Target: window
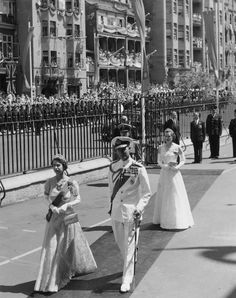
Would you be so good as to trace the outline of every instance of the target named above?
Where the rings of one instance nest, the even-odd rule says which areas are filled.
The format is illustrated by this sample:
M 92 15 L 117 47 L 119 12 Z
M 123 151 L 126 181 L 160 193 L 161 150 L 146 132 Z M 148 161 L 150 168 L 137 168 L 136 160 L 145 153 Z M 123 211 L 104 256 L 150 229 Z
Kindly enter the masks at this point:
M 184 39 L 185 35 L 184 37 L 184 25 L 178 25 L 178 39 Z
M 219 43 L 220 41 L 220 46 L 223 46 L 223 36 L 222 32 L 220 32 Z
M 222 10 L 220 10 L 219 13 L 219 22 L 222 26 L 223 21 L 222 14 Z
M 171 23 L 167 23 L 166 26 L 166 35 L 168 38 L 172 38 L 172 28 Z
M 224 55 L 220 54 L 220 68 L 223 68 L 223 56 Z
M 75 52 L 75 65 L 78 67 L 80 67 L 81 57 L 79 52 Z
M 172 66 L 172 50 L 173 49 L 169 48 L 167 50 L 167 60 L 168 66 Z
M 173 30 L 173 37 L 176 41 L 178 37 L 177 27 L 177 23 L 174 23 L 173 26 L 174 27 Z
M 190 41 L 189 27 L 190 26 L 186 26 L 186 40 L 189 41 Z
M 0 56 L 8 57 L 12 57 L 13 53 L 13 36 L 11 35 L 5 35 L 0 33 Z
M 67 12 L 68 11 L 72 10 L 72 1 L 70 0 L 69 1 L 67 0 L 65 4 L 67 5 L 65 5 L 66 7 Z
M 177 4 L 176 0 L 174 0 L 173 5 L 173 13 L 177 14 Z
M 189 0 L 186 0 L 185 5 L 186 15 L 189 15 Z
M 188 49 L 186 52 L 186 66 L 189 67 L 190 65 L 190 52 Z
M 50 21 L 50 36 L 51 36 L 55 37 L 56 35 L 56 22 L 54 21 Z
M 57 52 L 55 51 L 51 51 L 51 66 L 56 67 L 57 67 Z
M 43 51 L 42 60 L 43 67 L 44 66 L 48 66 L 49 64 L 49 62 L 48 51 Z
M 79 9 L 79 0 L 74 0 L 74 7 L 75 9 Z
M 75 37 L 79 37 L 80 35 L 80 25 L 75 24 L 74 29 L 74 35 Z
M 68 52 L 67 55 L 67 64 L 68 68 L 69 68 L 73 67 L 73 52 Z
M 72 24 L 67 24 L 66 33 L 67 36 L 72 36 Z
M 177 49 L 174 49 L 174 59 L 173 63 L 174 61 L 174 66 L 177 66 L 178 64 L 178 54 Z
M 48 21 L 43 20 L 42 23 L 42 35 L 43 37 L 47 37 L 48 35 Z
M 185 65 L 185 61 L 184 50 L 179 50 L 179 65 L 182 67 L 186 66 Z

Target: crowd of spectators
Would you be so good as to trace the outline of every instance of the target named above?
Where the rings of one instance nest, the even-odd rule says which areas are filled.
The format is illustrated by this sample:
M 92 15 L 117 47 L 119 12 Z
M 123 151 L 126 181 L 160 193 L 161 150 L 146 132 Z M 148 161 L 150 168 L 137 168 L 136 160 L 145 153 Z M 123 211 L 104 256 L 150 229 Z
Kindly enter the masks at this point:
M 74 121 L 81 123 L 88 122 L 89 118 L 95 116 L 103 114 L 107 115 L 119 112 L 121 115 L 134 106 L 140 108 L 141 88 L 141 84 L 131 84 L 128 89 L 123 85 L 118 86 L 114 83 L 100 83 L 96 90 L 92 90 L 84 94 L 81 98 L 77 98 L 75 94 L 70 96 L 66 95 L 59 97 L 52 97 L 47 98 L 43 95 L 38 96 L 33 101 L 28 95 L 22 94 L 21 96 L 11 93 L 5 94 L 0 92 L 0 132 L 7 130 L 13 132 L 18 128 L 21 130 L 27 127 L 32 127 L 32 122 L 38 123 L 38 127 L 58 124 L 63 125 L 72 124 L 72 118 L 77 119 Z M 206 98 L 201 91 L 197 90 L 191 91 L 187 93 L 179 92 L 158 86 L 151 86 L 148 96 L 147 106 L 154 104 L 164 105 L 168 105 L 168 107 L 185 106 L 198 103 L 201 104 L 214 102 L 214 96 Z M 223 89 L 220 93 L 220 99 L 226 99 L 231 95 Z M 117 111 L 117 101 L 119 108 Z

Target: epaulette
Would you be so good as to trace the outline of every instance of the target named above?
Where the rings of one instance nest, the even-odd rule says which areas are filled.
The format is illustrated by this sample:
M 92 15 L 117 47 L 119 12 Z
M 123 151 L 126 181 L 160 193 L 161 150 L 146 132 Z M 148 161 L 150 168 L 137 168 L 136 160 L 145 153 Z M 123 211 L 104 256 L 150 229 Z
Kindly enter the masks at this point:
M 112 166 L 120 160 L 116 160 L 112 162 L 111 162 L 109 166 L 109 169 L 113 172 Z
M 135 166 L 141 168 L 142 166 L 143 165 L 137 162 L 133 162 L 131 166 Z

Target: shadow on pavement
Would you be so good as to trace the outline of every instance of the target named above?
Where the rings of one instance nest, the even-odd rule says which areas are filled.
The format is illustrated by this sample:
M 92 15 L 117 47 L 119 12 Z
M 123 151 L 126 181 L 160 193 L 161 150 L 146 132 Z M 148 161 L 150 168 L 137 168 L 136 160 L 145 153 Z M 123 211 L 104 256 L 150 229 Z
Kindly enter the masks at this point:
M 82 230 L 85 232 L 99 231 L 103 231 L 112 232 L 112 230 L 111 226 L 96 226 L 91 228 L 87 227 L 82 227 Z
M 168 251 L 193 250 L 199 250 L 199 254 L 206 258 L 213 260 L 217 262 L 221 262 L 229 264 L 235 264 L 236 266 L 236 258 L 231 258 L 230 255 L 236 253 L 236 246 L 223 246 L 203 247 L 199 247 L 195 246 L 197 247 L 177 248 L 165 249 L 163 250 Z M 154 249 L 154 251 L 158 251 L 160 249 Z
M 0 292 L 3 293 L 12 293 L 19 294 L 21 293 L 26 295 L 30 295 L 30 293 L 32 293 L 35 283 L 35 281 L 32 281 L 28 282 L 20 284 L 9 286 L 0 285 Z
M 108 187 L 108 183 L 88 183 L 87 186 L 98 187 Z

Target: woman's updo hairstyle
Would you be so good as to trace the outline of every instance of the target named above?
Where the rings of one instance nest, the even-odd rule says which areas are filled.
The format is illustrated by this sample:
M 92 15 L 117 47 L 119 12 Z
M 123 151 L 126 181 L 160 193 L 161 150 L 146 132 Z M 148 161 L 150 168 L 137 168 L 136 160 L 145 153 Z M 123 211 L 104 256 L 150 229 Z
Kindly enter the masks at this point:
M 68 164 L 64 156 L 60 154 L 56 154 L 58 155 L 53 156 L 51 163 L 52 167 L 53 165 L 53 163 L 55 160 L 62 164 L 64 172 L 65 171 L 66 171 L 68 167 Z
M 171 133 L 173 143 L 176 139 L 176 135 L 174 131 L 170 128 L 166 128 L 164 131 L 164 133 L 169 132 Z

